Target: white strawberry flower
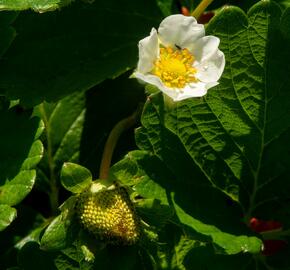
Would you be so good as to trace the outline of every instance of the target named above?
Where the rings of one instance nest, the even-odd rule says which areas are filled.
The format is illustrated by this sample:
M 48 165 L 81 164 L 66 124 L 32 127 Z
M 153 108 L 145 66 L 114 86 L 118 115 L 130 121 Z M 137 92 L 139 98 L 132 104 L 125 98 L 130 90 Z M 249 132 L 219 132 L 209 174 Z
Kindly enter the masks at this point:
M 205 36 L 204 25 L 198 24 L 195 18 L 181 15 L 171 15 L 164 19 L 161 23 L 158 30 L 152 29 L 150 35 L 139 42 L 139 59 L 136 71 L 134 72 L 134 76 L 141 81 L 151 84 L 157 87 L 164 93 L 170 97 L 175 101 L 179 101 L 187 98 L 204 96 L 208 89 L 217 85 L 225 66 L 225 58 L 223 53 L 218 48 L 220 42 L 219 38 L 212 36 Z

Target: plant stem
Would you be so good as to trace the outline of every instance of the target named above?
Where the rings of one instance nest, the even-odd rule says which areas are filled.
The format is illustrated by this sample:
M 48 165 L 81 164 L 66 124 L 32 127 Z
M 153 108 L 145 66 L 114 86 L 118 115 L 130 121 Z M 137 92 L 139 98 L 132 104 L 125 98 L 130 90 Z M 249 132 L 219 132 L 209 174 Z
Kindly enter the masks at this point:
M 46 133 L 47 145 L 47 153 L 50 178 L 49 177 L 50 183 L 49 181 L 50 187 L 49 197 L 51 210 L 53 216 L 57 214 L 59 202 L 58 199 L 59 194 L 59 190 L 55 173 L 55 165 L 53 159 L 52 149 L 51 140 L 50 136 L 48 119 L 45 110 L 43 102 L 39 107 L 42 117 L 42 119 L 44 123 Z
M 280 229 L 275 230 L 262 232 L 261 233 L 263 237 L 263 239 L 282 239 L 286 237 L 289 237 L 290 233 L 290 232 L 289 228 L 288 230 L 284 230 L 284 231 Z
M 109 171 L 111 163 L 113 152 L 119 138 L 123 132 L 135 125 L 140 114 L 142 106 L 138 106 L 137 110 L 131 115 L 128 117 L 118 122 L 111 131 L 105 145 L 104 150 L 102 157 L 99 174 L 99 179 L 107 179 L 109 174 Z
M 212 0 L 202 0 L 200 3 L 192 13 L 191 15 L 197 19 L 198 20 L 199 18 L 210 4 L 214 1 Z

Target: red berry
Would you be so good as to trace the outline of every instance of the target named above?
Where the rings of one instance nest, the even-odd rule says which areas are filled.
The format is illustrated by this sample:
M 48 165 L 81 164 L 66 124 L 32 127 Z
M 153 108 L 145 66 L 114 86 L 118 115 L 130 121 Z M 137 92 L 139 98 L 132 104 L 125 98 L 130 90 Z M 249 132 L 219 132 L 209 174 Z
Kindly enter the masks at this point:
M 268 239 L 263 241 L 264 247 L 262 251 L 262 254 L 266 256 L 270 256 L 275 254 L 283 249 L 287 246 L 287 242 L 282 240 Z
M 265 231 L 269 231 L 273 230 L 282 229 L 282 223 L 281 223 L 278 221 L 271 220 L 267 221 L 262 220 L 255 218 L 251 218 L 250 222 L 250 226 L 252 230 L 258 233 L 265 232 Z
M 208 23 L 213 16 L 214 16 L 214 12 L 212 11 L 207 11 L 209 12 L 205 12 L 198 18 L 198 22 L 202 24 L 204 24 Z
M 258 219 L 254 217 L 250 219 L 250 228 L 257 233 L 262 233 L 268 231 L 270 231 L 282 229 L 282 223 L 278 221 L 270 220 L 267 221 Z M 264 256 L 270 256 L 275 254 L 283 249 L 288 244 L 287 242 L 283 240 L 273 239 L 266 239 L 262 241 L 264 246 L 262 253 Z

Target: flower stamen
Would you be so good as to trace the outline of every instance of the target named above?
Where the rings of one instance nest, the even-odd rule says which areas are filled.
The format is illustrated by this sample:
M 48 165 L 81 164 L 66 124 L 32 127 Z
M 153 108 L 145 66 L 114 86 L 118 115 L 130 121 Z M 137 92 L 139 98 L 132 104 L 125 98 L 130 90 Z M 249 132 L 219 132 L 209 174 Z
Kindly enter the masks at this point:
M 158 76 L 167 87 L 176 88 L 184 88 L 186 84 L 192 82 L 196 82 L 197 80 L 195 76 L 196 70 L 192 65 L 195 59 L 193 55 L 192 55 L 187 48 L 174 50 L 173 48 L 169 47 L 160 47 L 160 54 L 159 59 L 155 60 L 153 71 L 152 69 L 152 74 Z

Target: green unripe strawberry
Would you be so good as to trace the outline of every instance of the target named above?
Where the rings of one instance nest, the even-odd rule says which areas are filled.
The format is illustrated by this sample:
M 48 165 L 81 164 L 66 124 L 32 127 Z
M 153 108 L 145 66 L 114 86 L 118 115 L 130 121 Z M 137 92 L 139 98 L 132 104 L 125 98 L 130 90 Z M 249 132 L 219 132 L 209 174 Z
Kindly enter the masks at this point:
M 135 212 L 134 208 L 125 188 L 119 187 L 113 187 L 113 189 L 104 189 L 95 192 L 91 189 L 80 195 L 77 206 L 77 210 L 80 221 L 84 228 L 95 235 L 96 237 L 108 242 L 115 244 L 128 244 L 126 245 L 134 244 L 139 239 L 140 233 L 140 224 L 139 219 Z

